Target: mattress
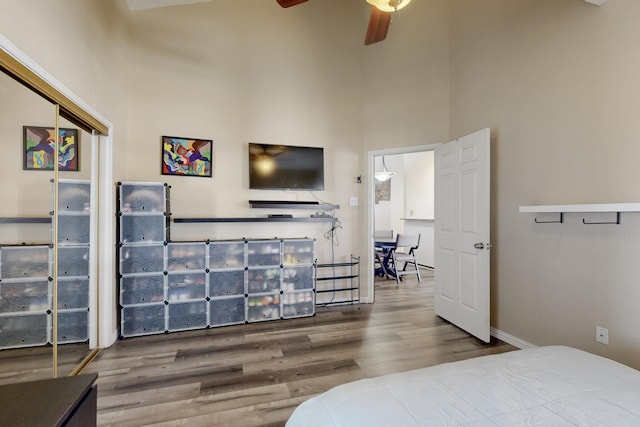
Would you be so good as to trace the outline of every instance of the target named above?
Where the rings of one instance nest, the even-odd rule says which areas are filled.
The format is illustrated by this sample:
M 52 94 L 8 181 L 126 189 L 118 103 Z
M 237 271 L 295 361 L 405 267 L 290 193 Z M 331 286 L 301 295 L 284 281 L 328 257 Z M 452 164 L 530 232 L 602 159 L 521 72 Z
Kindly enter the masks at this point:
M 333 388 L 304 402 L 296 408 L 287 423 L 286 427 L 341 426 L 347 427 L 362 426 L 510 426 L 640 426 L 640 372 L 617 362 L 566 346 L 547 346 L 482 357 L 347 383 Z

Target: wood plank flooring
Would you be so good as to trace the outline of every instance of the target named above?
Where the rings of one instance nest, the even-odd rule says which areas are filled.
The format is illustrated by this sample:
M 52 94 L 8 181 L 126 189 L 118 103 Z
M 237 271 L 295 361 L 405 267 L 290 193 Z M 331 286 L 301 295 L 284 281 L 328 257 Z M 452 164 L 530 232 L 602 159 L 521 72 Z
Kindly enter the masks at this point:
M 39 380 L 44 379 L 48 379 L 53 377 L 53 348 L 50 346 L 36 347 L 4 350 L 0 351 L 0 385 Z M 88 343 L 71 343 L 58 346 L 58 377 L 69 375 L 83 360 L 90 353 Z
M 512 346 L 496 341 L 486 345 L 433 314 L 433 276 L 426 270 L 422 284 L 408 277 L 399 287 L 394 281 L 380 279 L 376 285 L 376 304 L 319 308 L 315 317 L 252 324 L 121 340 L 102 352 L 84 372 L 98 372 L 98 422 L 100 426 L 282 426 L 297 405 L 315 395 L 344 382 L 484 355 L 514 350 Z

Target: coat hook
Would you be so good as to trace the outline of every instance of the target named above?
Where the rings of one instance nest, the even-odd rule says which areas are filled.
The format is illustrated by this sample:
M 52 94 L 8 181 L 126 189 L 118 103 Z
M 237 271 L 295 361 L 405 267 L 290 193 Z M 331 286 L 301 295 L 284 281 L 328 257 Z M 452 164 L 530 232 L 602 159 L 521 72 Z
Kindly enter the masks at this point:
M 616 212 L 616 219 L 615 221 L 605 222 L 594 222 L 586 221 L 584 217 L 582 220 L 583 224 L 588 225 L 593 225 L 612 224 L 619 225 L 620 223 L 620 212 Z
M 538 219 L 536 218 L 534 218 L 534 222 L 540 224 L 560 223 L 562 223 L 564 222 L 564 214 L 565 213 L 561 212 L 558 214 L 560 215 L 559 220 L 551 221 L 538 221 Z

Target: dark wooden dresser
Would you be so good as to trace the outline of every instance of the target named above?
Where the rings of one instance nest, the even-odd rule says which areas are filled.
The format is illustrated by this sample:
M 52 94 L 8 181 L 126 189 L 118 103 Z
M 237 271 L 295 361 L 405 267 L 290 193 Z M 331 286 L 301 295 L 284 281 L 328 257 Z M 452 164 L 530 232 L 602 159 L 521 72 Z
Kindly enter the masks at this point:
M 88 374 L 75 376 L 6 385 L 0 386 L 0 402 L 2 402 L 2 409 L 0 413 L 0 426 L 23 427 L 50 427 L 54 426 L 77 427 L 96 427 L 97 390 L 94 384 L 98 374 Z

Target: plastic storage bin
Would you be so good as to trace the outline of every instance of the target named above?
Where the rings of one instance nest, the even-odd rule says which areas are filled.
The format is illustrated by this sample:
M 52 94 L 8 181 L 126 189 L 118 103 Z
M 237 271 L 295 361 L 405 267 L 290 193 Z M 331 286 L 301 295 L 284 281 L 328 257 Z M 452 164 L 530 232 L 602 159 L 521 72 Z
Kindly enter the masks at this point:
M 50 247 L 46 245 L 36 245 L 32 246 L 4 246 L 0 247 L 0 279 L 5 280 L 5 279 L 22 278 L 48 277 L 50 273 L 51 258 Z
M 60 246 L 58 249 L 58 277 L 72 277 L 77 276 L 88 277 L 89 273 L 89 246 L 71 247 L 64 247 Z
M 120 274 L 127 274 L 159 272 L 164 272 L 164 255 L 165 249 L 164 245 L 154 245 L 148 246 L 124 246 L 120 248 Z
M 175 331 L 195 329 L 200 329 L 206 327 L 207 323 L 207 302 L 203 300 L 203 301 L 179 303 L 169 303 L 168 308 L 168 322 L 170 331 Z
M 247 272 L 247 288 L 249 294 L 262 293 L 267 293 L 280 290 L 281 286 L 281 267 L 272 267 L 270 268 L 249 268 Z
M 125 276 L 120 279 L 120 304 L 124 305 L 147 304 L 145 303 L 163 302 L 165 299 L 165 274 L 154 273 L 154 274 L 145 275 Z
M 167 268 L 168 272 L 175 271 L 201 270 L 204 271 L 206 267 L 206 243 L 168 243 L 167 248 Z
M 280 298 L 280 293 L 274 293 L 272 294 L 267 294 L 259 296 L 249 296 L 247 300 L 247 320 L 250 322 L 255 322 L 278 319 L 281 317 Z
M 90 218 L 88 214 L 59 215 L 58 220 L 58 242 L 61 246 L 70 244 L 74 245 L 83 244 L 88 245 L 90 238 Z
M 213 299 L 209 301 L 209 306 L 210 318 L 209 325 L 213 327 L 244 323 L 246 320 L 246 298 L 243 296 L 237 296 L 235 297 Z
M 4 349 L 45 345 L 48 341 L 48 315 L 45 313 L 32 314 L 30 313 L 21 315 L 6 316 L 0 316 L 0 348 Z
M 86 310 L 68 311 L 58 311 L 58 342 L 62 343 L 83 342 L 88 340 L 88 311 Z
M 167 221 L 165 216 L 156 214 L 152 215 L 140 214 L 141 215 L 132 214 L 130 215 L 123 215 L 120 219 L 121 223 L 120 230 L 120 243 L 157 243 L 167 241 L 166 233 Z
M 89 305 L 89 279 L 74 278 L 70 279 L 58 278 L 58 309 L 86 309 Z
M 313 264 L 314 260 L 314 241 L 310 239 L 303 239 L 299 240 L 283 240 L 283 264 L 286 265 Z
M 209 245 L 209 258 L 208 269 L 234 268 L 244 268 L 246 264 L 245 255 L 245 249 L 246 243 L 243 241 L 238 241 L 236 242 L 211 242 Z
M 211 271 L 209 274 L 209 297 L 216 297 L 238 295 L 245 295 L 245 270 L 224 270 L 222 271 Z
M 198 299 L 205 299 L 206 295 L 206 273 L 172 273 L 170 272 L 167 277 L 167 298 L 169 302 Z
M 166 305 L 164 303 L 160 304 L 133 306 L 123 307 L 121 314 L 121 333 L 123 337 L 146 335 L 157 333 L 161 333 L 165 331 L 165 313 Z
M 268 240 L 264 241 L 248 241 L 247 248 L 247 264 L 249 267 L 254 266 L 273 266 L 281 264 L 281 242 L 278 240 Z
M 282 291 L 288 291 L 309 289 L 313 289 L 314 285 L 314 270 L 313 266 L 301 266 L 297 267 L 284 267 L 282 274 Z
M 26 281 L 15 279 L 13 282 L 6 278 L 4 281 L 0 281 L 0 313 L 36 312 L 45 312 L 50 306 L 49 294 L 50 292 L 50 282 L 46 279 L 32 280 Z
M 90 193 L 91 189 L 89 181 L 79 180 L 71 180 L 61 179 L 58 184 L 59 188 L 58 197 L 58 209 L 60 214 L 75 212 L 73 213 L 89 211 L 90 197 Z
M 161 183 L 125 183 L 120 184 L 120 192 L 119 196 L 120 202 L 120 212 L 124 213 L 133 212 L 146 212 L 165 213 L 166 185 Z
M 282 296 L 282 312 L 283 318 L 290 318 L 310 316 L 315 314 L 315 293 L 312 291 L 300 291 L 296 292 L 284 292 Z

